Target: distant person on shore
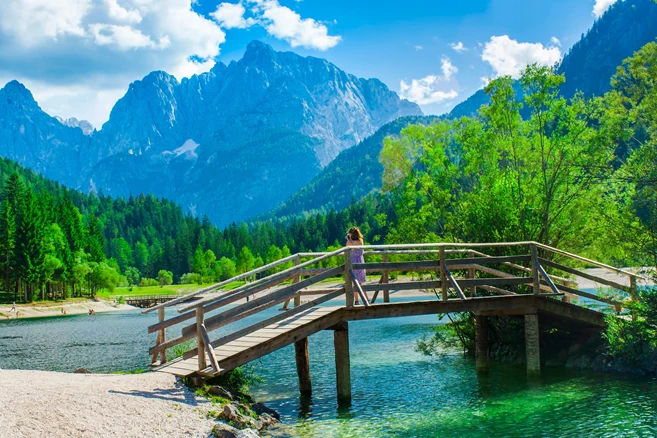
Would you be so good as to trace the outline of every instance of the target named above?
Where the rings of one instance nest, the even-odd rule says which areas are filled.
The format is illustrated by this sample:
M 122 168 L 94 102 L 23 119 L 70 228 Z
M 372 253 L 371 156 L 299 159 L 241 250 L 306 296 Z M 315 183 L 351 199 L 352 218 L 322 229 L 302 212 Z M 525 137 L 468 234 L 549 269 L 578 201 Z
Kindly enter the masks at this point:
M 346 236 L 347 241 L 346 246 L 360 246 L 364 245 L 364 240 L 361 231 L 356 227 L 351 227 Z M 364 249 L 353 249 L 351 253 L 351 260 L 352 264 L 360 263 L 364 263 Z M 366 283 L 366 271 L 363 269 L 355 269 L 353 270 L 356 281 L 360 284 Z M 354 291 L 355 299 L 355 305 L 360 305 L 358 291 Z
M 94 309 L 89 309 L 89 310 L 88 314 L 91 315 L 95 315 L 95 313 Z
M 9 312 L 16 311 L 16 304 L 17 303 L 13 302 L 12 307 L 9 311 Z

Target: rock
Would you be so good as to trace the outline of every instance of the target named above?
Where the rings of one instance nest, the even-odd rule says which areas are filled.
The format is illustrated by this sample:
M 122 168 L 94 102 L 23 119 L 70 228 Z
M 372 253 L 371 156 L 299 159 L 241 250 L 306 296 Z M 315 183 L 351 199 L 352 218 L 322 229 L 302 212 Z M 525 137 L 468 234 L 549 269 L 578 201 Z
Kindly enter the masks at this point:
M 221 413 L 220 412 L 219 418 L 225 421 L 239 429 L 244 429 L 254 427 L 256 426 L 256 420 L 250 416 L 242 414 L 239 409 L 243 405 L 238 405 L 231 403 L 226 405 Z
M 73 372 L 73 373 L 82 374 L 93 374 L 91 371 L 85 368 L 79 368 L 74 371 Z
M 238 436 L 239 430 L 229 425 L 222 422 L 218 422 L 213 426 L 213 431 L 214 435 L 218 438 L 235 438 Z
M 266 413 L 262 413 L 259 417 L 257 421 L 258 425 L 258 430 L 266 429 L 279 423 L 279 420 Z
M 276 410 L 272 409 L 261 403 L 252 403 L 251 408 L 254 412 L 260 416 L 264 414 L 267 414 L 277 420 L 280 420 L 280 415 Z
M 220 386 L 216 385 L 215 386 L 211 386 L 208 391 L 210 394 L 232 401 L 234 400 L 234 398 L 230 391 L 227 390 Z
M 243 430 L 239 430 L 235 436 L 237 438 L 259 438 L 260 436 L 257 431 L 256 431 L 252 429 L 245 429 Z

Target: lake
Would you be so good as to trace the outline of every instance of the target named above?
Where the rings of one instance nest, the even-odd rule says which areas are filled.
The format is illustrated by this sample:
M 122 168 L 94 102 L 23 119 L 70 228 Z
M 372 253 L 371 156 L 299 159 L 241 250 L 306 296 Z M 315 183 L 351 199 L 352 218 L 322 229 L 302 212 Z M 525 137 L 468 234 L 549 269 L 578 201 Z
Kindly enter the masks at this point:
M 457 353 L 431 359 L 414 351 L 415 341 L 438 322 L 435 315 L 354 322 L 350 323 L 351 372 L 353 400 L 350 407 L 338 407 L 336 397 L 332 331 L 321 332 L 310 337 L 310 358 L 314 392 L 311 399 L 299 399 L 293 347 L 289 346 L 252 363 L 265 382 L 252 389 L 256 398 L 279 411 L 283 419 L 297 435 L 307 437 L 370 437 L 393 436 L 416 437 L 483 436 L 602 437 L 628 436 L 657 437 L 657 378 L 568 371 L 560 368 L 544 368 L 541 379 L 527 379 L 524 366 L 493 364 L 487 376 L 477 375 L 473 361 Z M 0 369 L 31 369 L 69 372 L 82 366 L 96 372 L 126 371 L 144 368 L 149 361 L 146 351 L 154 342 L 155 336 L 146 334 L 146 327 L 157 320 L 156 314 L 142 315 L 139 311 L 0 322 Z M 271 309 L 259 318 L 277 314 L 277 309 Z M 242 325 L 253 323 L 255 319 L 249 317 Z

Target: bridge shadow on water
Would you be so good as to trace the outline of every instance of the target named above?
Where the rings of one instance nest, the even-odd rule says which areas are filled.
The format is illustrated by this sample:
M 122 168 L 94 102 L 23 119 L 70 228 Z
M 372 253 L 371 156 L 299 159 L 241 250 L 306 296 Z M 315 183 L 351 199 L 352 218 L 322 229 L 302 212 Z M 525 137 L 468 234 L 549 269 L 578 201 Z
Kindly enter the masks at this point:
M 184 404 L 190 406 L 198 406 L 199 404 L 194 394 L 189 391 L 184 385 L 178 382 L 173 389 L 156 388 L 151 391 L 138 391 L 140 390 L 122 391 L 110 390 L 109 393 L 113 394 L 117 394 L 135 397 L 140 397 L 148 399 L 157 399 Z

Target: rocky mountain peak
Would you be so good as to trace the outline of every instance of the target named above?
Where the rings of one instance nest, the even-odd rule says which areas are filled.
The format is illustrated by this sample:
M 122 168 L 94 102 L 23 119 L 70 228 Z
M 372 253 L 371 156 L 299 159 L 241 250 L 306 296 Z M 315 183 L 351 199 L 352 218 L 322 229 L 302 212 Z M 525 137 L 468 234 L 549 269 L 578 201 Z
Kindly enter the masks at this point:
M 38 109 L 39 107 L 32 94 L 23 84 L 15 80 L 12 80 L 3 87 L 0 91 L 0 98 L 2 98 L 2 104 L 32 109 Z

